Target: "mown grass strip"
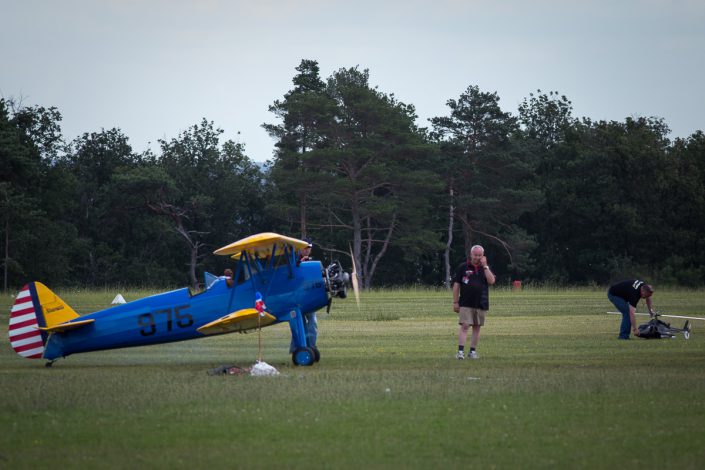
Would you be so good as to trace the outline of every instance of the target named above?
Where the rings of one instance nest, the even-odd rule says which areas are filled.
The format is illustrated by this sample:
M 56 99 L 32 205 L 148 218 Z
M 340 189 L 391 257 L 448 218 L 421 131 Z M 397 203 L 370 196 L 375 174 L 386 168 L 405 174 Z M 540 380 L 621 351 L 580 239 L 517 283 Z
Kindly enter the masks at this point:
M 13 468 L 59 466 L 63 468 L 188 467 L 390 468 L 447 468 L 476 467 L 699 468 L 705 459 L 705 322 L 695 325 L 691 340 L 616 341 L 619 317 L 604 314 L 610 307 L 601 289 L 492 291 L 493 308 L 481 338 L 479 361 L 455 361 L 457 325 L 444 290 L 375 291 L 364 295 L 359 312 L 353 300 L 335 302 L 332 315 L 320 315 L 321 363 L 309 368 L 294 368 L 288 354 L 289 332 L 285 324 L 263 330 L 264 359 L 281 370 L 281 377 L 207 376 L 207 370 L 221 364 L 251 365 L 257 355 L 257 335 L 229 335 L 195 341 L 70 356 L 46 370 L 40 362 L 17 358 L 3 336 L 0 343 L 0 467 Z M 662 290 L 655 299 L 656 306 L 690 315 L 705 311 L 703 291 Z M 115 292 L 71 296 L 74 304 L 110 303 Z M 2 297 L 1 311 L 5 321 L 11 300 Z M 387 321 L 375 321 L 374 314 L 396 317 Z M 655 445 L 664 452 L 647 452 Z

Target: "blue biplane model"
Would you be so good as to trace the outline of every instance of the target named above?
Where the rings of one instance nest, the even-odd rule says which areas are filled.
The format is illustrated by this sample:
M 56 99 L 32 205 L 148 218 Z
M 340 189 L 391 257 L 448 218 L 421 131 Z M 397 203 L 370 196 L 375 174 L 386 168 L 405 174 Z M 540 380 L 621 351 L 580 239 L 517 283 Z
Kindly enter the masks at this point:
M 195 294 L 184 288 L 155 295 L 81 316 L 41 282 L 29 282 L 19 293 L 12 308 L 9 323 L 9 336 L 12 348 L 20 355 L 27 358 L 47 359 L 47 367 L 57 359 L 76 353 L 155 344 L 200 338 L 212 335 L 245 331 L 285 322 L 289 323 L 294 349 L 291 357 L 295 365 L 310 366 L 321 357 L 311 337 L 307 337 L 303 315 L 330 306 L 334 297 L 345 298 L 349 276 L 336 261 L 324 269 L 319 261 L 298 261 L 298 251 L 309 244 L 305 241 L 272 233 L 260 233 L 215 250 L 214 254 L 231 256 L 237 262 L 232 279 L 206 273 L 205 291 Z

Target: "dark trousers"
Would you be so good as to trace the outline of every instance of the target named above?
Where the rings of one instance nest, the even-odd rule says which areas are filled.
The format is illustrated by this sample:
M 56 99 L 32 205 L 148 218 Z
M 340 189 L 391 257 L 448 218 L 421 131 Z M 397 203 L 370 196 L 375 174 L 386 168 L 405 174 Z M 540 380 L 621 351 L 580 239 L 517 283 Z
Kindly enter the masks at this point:
M 619 339 L 629 339 L 630 335 L 631 327 L 631 322 L 629 313 L 630 309 L 630 305 L 625 299 L 613 295 L 608 293 L 608 298 L 615 306 L 622 315 L 622 321 L 620 326 Z

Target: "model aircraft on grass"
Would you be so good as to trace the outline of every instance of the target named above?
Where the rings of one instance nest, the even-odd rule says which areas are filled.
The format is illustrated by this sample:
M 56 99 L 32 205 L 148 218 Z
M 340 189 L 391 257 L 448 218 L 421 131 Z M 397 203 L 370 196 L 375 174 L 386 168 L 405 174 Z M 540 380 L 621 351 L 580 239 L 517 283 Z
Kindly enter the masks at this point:
M 295 365 L 309 366 L 320 358 L 320 353 L 306 336 L 303 315 L 330 306 L 334 297 L 345 298 L 349 276 L 336 261 L 324 269 L 319 261 L 298 262 L 298 251 L 309 244 L 305 241 L 272 233 L 262 233 L 248 237 L 216 250 L 214 254 L 230 256 L 237 262 L 232 279 L 206 273 L 205 291 L 195 294 L 184 288 L 151 296 L 81 316 L 41 282 L 30 282 L 20 291 L 12 308 L 9 323 L 9 336 L 12 348 L 22 357 L 46 360 L 49 367 L 55 360 L 77 353 L 155 344 L 201 338 L 212 335 L 246 331 L 285 322 L 289 324 L 295 349 L 291 356 Z
M 635 313 L 635 315 L 650 316 L 649 322 L 638 325 L 639 337 L 645 339 L 652 339 L 675 338 L 677 334 L 682 333 L 686 340 L 690 338 L 691 327 L 690 320 L 705 320 L 705 318 L 697 317 L 674 315 L 667 315 L 656 312 L 652 315 L 647 313 Z M 672 327 L 670 324 L 659 319 L 659 317 L 686 319 L 683 328 Z M 610 314 L 622 315 L 620 312 L 606 312 Z

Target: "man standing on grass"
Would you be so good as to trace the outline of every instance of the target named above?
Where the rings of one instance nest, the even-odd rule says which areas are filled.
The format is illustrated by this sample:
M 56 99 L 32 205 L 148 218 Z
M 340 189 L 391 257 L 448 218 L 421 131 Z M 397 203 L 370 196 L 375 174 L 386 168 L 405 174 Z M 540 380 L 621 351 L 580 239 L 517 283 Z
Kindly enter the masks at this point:
M 453 281 L 453 311 L 459 314 L 459 330 L 457 359 L 465 359 L 464 349 L 469 329 L 472 325 L 472 333 L 468 358 L 477 359 L 479 357 L 476 351 L 480 333 L 480 328 L 484 325 L 486 314 L 489 308 L 489 286 L 495 283 L 496 278 L 488 266 L 483 247 L 479 245 L 471 247 L 469 259 L 457 267 Z
M 638 336 L 638 330 L 635 319 L 635 312 L 637 304 L 641 298 L 645 299 L 649 313 L 653 316 L 654 313 L 652 303 L 653 287 L 643 281 L 636 279 L 631 279 L 620 282 L 611 286 L 608 291 L 608 298 L 615 306 L 622 315 L 622 321 L 620 327 L 619 339 L 630 339 L 630 327 L 635 336 Z

